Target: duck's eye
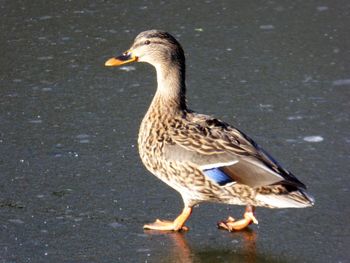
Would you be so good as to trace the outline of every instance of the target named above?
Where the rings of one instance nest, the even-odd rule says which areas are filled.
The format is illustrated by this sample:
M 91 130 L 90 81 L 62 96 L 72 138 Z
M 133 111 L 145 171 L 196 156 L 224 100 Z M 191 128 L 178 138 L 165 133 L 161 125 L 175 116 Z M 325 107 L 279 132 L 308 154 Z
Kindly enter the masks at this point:
M 145 45 L 149 45 L 151 43 L 150 40 L 146 40 L 144 43 Z

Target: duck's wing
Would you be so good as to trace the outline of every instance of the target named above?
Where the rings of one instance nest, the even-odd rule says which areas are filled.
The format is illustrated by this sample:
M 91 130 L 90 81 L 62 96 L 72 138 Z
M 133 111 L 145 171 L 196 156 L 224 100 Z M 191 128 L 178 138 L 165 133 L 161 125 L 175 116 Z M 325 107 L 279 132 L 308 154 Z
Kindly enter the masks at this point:
M 265 151 L 257 144 L 245 134 L 224 122 L 205 115 L 193 114 L 192 112 L 191 118 L 175 128 L 170 130 L 171 142 L 164 145 L 164 155 L 166 159 L 175 161 L 186 162 L 190 162 L 198 166 L 202 170 L 203 174 L 220 185 L 224 185 L 230 183 L 238 183 L 247 185 L 251 187 L 257 187 L 271 185 L 280 183 L 296 187 L 307 188 L 295 176 L 280 165 Z

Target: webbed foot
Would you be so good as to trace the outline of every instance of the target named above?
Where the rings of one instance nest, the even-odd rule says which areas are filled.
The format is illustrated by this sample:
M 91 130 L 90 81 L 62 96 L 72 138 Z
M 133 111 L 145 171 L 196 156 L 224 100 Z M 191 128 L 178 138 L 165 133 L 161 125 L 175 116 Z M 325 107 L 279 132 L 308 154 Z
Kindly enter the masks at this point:
M 254 207 L 250 206 L 247 206 L 244 214 L 244 218 L 239 220 L 236 220 L 232 217 L 228 217 L 228 219 L 224 221 L 219 222 L 218 225 L 219 228 L 227 230 L 231 232 L 234 231 L 239 231 L 245 228 L 249 225 L 253 223 L 256 224 L 258 224 L 258 220 L 256 218 L 254 214 Z

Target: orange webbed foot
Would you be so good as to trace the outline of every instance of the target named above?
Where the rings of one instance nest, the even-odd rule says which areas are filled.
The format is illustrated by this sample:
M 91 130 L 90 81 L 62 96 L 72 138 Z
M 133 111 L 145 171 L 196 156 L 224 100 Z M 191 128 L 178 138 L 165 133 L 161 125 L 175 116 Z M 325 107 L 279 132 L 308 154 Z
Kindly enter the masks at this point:
M 152 230 L 169 231 L 187 231 L 190 229 L 186 226 L 177 224 L 176 221 L 169 221 L 157 219 L 155 222 L 148 224 L 144 225 L 144 227 L 143 228 L 147 230 Z
M 162 220 L 157 219 L 154 223 L 146 224 L 143 228 L 147 230 L 151 230 L 170 231 L 188 231 L 189 229 L 188 227 L 184 225 L 186 221 L 189 217 L 191 215 L 192 209 L 191 207 L 185 207 L 182 212 L 174 221 L 170 221 Z
M 232 217 L 228 217 L 228 219 L 224 221 L 219 222 L 218 225 L 219 228 L 227 230 L 230 232 L 235 231 L 239 231 L 245 228 L 249 225 L 253 223 L 256 224 L 258 224 L 258 220 L 256 218 L 254 214 L 254 207 L 250 206 L 247 206 L 244 214 L 244 218 L 239 220 L 236 220 Z

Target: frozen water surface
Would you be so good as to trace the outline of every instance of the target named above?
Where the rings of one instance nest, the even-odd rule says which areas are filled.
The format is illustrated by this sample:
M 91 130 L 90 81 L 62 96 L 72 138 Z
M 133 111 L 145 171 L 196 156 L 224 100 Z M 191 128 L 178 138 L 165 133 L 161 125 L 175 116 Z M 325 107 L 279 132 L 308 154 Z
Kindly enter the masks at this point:
M 0 262 L 293 262 L 350 262 L 349 197 L 349 135 L 350 91 L 349 87 L 350 1 L 330 1 L 137 1 L 6 1 L 0 1 L 1 42 L 0 82 Z M 189 105 L 195 110 L 216 116 L 245 131 L 304 182 L 317 201 L 313 209 L 256 210 L 260 224 L 240 233 L 227 233 L 216 228 L 216 222 L 230 215 L 239 218 L 244 210 L 240 207 L 208 204 L 197 206 L 188 224 L 191 229 L 189 233 L 162 233 L 143 231 L 142 226 L 156 218 L 174 219 L 182 208 L 182 202 L 178 194 L 148 173 L 139 160 L 136 143 L 138 127 L 155 91 L 156 80 L 154 68 L 142 63 L 116 68 L 104 68 L 104 61 L 129 48 L 134 37 L 142 30 L 157 28 L 169 31 L 179 39 L 186 51 L 188 96 Z
M 341 79 L 333 81 L 333 85 L 338 86 L 346 85 L 350 85 L 350 79 Z

